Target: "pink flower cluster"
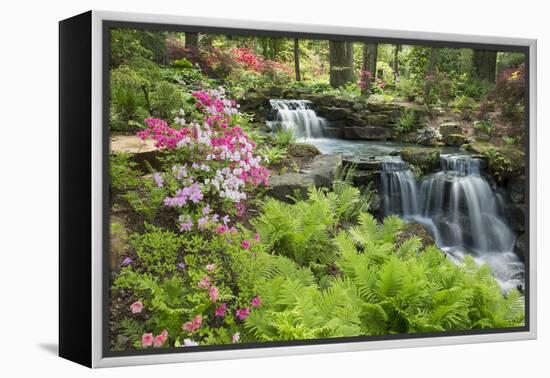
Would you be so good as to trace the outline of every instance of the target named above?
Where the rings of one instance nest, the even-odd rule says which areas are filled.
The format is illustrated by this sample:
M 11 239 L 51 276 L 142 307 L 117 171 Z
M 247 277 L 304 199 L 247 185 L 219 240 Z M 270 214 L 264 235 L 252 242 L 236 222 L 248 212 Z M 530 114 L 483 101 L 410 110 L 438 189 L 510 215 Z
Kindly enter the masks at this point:
M 198 315 L 192 320 L 184 323 L 182 327 L 183 329 L 184 330 L 188 332 L 193 332 L 200 328 L 202 321 L 202 316 L 200 315 Z
M 143 348 L 146 348 L 152 346 L 156 348 L 158 348 L 164 345 L 164 344 L 168 338 L 168 334 L 167 330 L 163 330 L 159 335 L 155 336 L 151 333 L 146 333 L 142 335 L 142 337 L 141 344 Z
M 174 166 L 171 173 L 181 187 L 164 199 L 165 206 L 178 208 L 182 214 L 179 221 L 181 231 L 190 231 L 195 225 L 198 229 L 219 228 L 223 219 L 223 226 L 227 226 L 229 215 L 222 216 L 214 211 L 219 204 L 225 202 L 237 204 L 230 213 L 242 216 L 246 210 L 245 203 L 248 191 L 259 185 L 268 185 L 269 171 L 261 164 L 263 159 L 254 153 L 256 145 L 237 123 L 238 106 L 234 100 L 226 98 L 222 90 L 192 92 L 196 102 L 196 108 L 202 115 L 201 122 L 188 122 L 182 117 L 176 117 L 177 127 L 170 127 L 165 120 L 151 118 L 145 119 L 148 129 L 137 133 L 142 139 L 150 138 L 154 140 L 156 147 L 183 151 L 189 163 Z M 167 176 L 155 174 L 154 179 L 158 187 L 163 187 Z

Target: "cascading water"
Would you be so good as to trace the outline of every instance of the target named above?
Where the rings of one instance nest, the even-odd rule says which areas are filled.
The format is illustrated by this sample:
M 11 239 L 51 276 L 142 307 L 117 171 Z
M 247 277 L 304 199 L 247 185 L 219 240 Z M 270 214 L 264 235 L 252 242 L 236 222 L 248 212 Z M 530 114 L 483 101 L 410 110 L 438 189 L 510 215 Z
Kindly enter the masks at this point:
M 312 108 L 311 102 L 306 100 L 293 100 L 271 99 L 270 102 L 272 108 L 276 110 L 276 119 L 268 122 L 269 127 L 273 130 L 281 128 L 287 131 L 292 129 L 297 139 L 320 138 L 323 136 L 323 129 L 327 123 L 325 119 L 318 116 Z
M 382 164 L 382 182 L 385 214 L 397 214 L 408 220 L 422 224 L 430 230 L 437 244 L 452 259 L 458 263 L 469 253 L 479 263 L 487 263 L 491 268 L 495 277 L 505 291 L 518 286 L 523 286 L 524 265 L 514 252 L 515 236 L 503 218 L 502 199 L 481 174 L 481 160 L 470 156 L 462 155 L 441 155 L 441 170 L 424 178 L 419 183 L 403 161 L 398 158 L 392 158 Z

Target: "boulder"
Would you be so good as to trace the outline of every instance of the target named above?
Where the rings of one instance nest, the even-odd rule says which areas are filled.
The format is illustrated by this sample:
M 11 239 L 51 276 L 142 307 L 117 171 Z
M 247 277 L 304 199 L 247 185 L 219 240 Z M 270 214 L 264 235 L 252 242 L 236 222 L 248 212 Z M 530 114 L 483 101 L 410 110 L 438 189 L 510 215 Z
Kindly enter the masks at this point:
M 265 94 L 271 98 L 279 98 L 283 95 L 282 94 L 283 89 L 279 87 L 271 87 L 264 91 Z
M 329 121 L 328 123 L 328 127 L 335 128 L 343 128 L 347 126 L 347 122 L 344 120 L 337 120 L 335 121 Z
M 337 171 L 342 167 L 342 158 L 340 154 L 327 154 L 317 156 L 299 172 L 291 172 L 280 175 L 271 176 L 269 180 L 269 188 L 267 194 L 282 201 L 290 202 L 289 196 L 293 196 L 296 191 L 305 197 L 310 186 L 321 187 L 330 187 Z
M 442 137 L 442 141 L 445 145 L 450 146 L 457 146 L 455 147 L 461 146 L 466 143 L 467 139 L 465 135 L 459 134 L 450 134 Z
M 313 103 L 318 106 L 327 106 L 325 107 L 335 106 L 336 97 L 333 95 L 326 95 L 321 94 L 317 95 L 313 95 L 307 97 Z
M 269 102 L 269 98 L 263 94 L 259 92 L 253 91 L 247 91 L 243 98 L 239 102 L 242 110 L 253 110 L 263 108 L 269 108 L 270 106 Z
M 508 218 L 510 226 L 515 233 L 525 233 L 525 220 L 526 222 L 525 205 L 523 204 L 513 204 L 508 207 Z
M 439 130 L 439 131 L 443 138 L 452 134 L 462 134 L 462 130 L 457 122 L 445 122 L 440 125 Z
M 335 107 L 320 107 L 318 113 L 321 116 L 325 118 L 329 121 L 333 121 L 344 120 L 348 118 L 352 113 L 353 115 L 353 110 L 349 108 Z
M 388 127 L 390 123 L 390 118 L 388 114 L 383 113 L 380 113 L 376 114 L 370 114 L 366 116 L 366 121 L 369 126 Z
M 374 156 L 372 156 L 368 158 L 362 157 L 344 157 L 343 162 L 344 166 L 354 166 L 357 171 L 382 171 L 382 160 L 378 159 Z
M 336 127 L 327 127 L 323 128 L 323 136 L 327 138 L 343 139 L 344 137 L 344 128 Z
M 511 178 L 508 182 L 506 188 L 507 193 L 512 203 L 517 204 L 525 202 L 524 198 L 525 190 L 525 176 L 519 176 L 521 177 Z
M 294 157 L 307 158 L 312 158 L 316 156 L 322 154 L 317 147 L 313 145 L 304 143 L 295 143 L 289 146 L 289 154 Z
M 386 140 L 391 138 L 391 129 L 382 127 L 368 126 L 366 127 L 354 126 L 344 128 L 344 135 L 345 139 L 358 140 Z
M 390 111 L 395 109 L 399 109 L 399 105 L 390 103 L 380 102 L 368 102 L 367 105 L 368 110 L 375 112 Z
M 416 236 L 421 238 L 422 242 L 422 249 L 435 244 L 434 240 L 425 226 L 419 223 L 413 222 L 407 222 L 404 226 L 401 231 L 397 236 L 395 244 L 399 246 L 406 241 L 412 237 Z
M 422 174 L 426 174 L 434 171 L 439 168 L 440 160 L 440 149 L 436 148 L 406 147 L 402 149 L 400 153 L 402 159 L 406 162 L 415 166 L 419 168 Z

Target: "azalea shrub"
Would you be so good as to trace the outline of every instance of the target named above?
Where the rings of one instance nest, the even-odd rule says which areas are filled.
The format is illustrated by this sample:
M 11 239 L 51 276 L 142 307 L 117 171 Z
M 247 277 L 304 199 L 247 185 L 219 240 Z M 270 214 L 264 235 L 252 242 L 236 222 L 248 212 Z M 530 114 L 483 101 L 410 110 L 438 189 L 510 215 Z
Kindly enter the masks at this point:
M 268 184 L 269 172 L 262 163 L 265 158 L 255 154 L 255 144 L 239 124 L 241 118 L 235 101 L 225 97 L 223 92 L 219 90 L 193 92 L 200 118 L 187 120 L 183 116 L 177 117 L 173 127 L 162 119 L 150 118 L 145 120 L 148 128 L 138 133 L 142 139 L 152 138 L 158 148 L 172 150 L 174 164 L 168 172 L 156 172 L 154 176 L 158 188 L 165 187 L 169 194 L 164 198 L 164 205 L 173 208 L 179 213 L 178 224 L 180 231 L 184 232 L 194 229 L 215 231 L 222 234 L 229 231 L 234 217 L 240 217 L 245 213 L 247 196 L 255 187 Z

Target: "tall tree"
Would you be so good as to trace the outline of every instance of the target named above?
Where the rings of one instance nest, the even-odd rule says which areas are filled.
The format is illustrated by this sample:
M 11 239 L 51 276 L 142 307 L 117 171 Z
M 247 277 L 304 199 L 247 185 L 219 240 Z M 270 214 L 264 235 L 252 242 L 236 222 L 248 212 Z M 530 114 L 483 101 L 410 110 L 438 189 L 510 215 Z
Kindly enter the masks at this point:
M 185 35 L 185 47 L 194 49 L 198 48 L 199 42 L 199 33 L 190 32 L 186 32 Z
M 299 40 L 298 38 L 294 38 L 294 59 L 295 73 L 295 77 L 296 81 L 301 81 L 300 64 L 300 57 L 299 44 Z
M 353 59 L 353 43 L 346 41 L 329 41 L 329 52 L 330 74 L 330 85 L 335 88 L 337 88 L 345 84 L 354 80 Z
M 373 82 L 376 77 L 377 63 L 377 55 L 378 45 L 375 43 L 364 43 L 363 46 L 363 53 L 362 70 L 366 76 L 364 77 L 365 83 L 364 87 L 362 88 L 362 92 L 365 96 L 370 90 Z
M 401 49 L 401 45 L 400 44 L 396 44 L 395 46 L 394 55 L 393 70 L 394 76 L 394 80 L 396 81 L 399 75 L 399 53 Z
M 426 73 L 426 78 L 430 77 L 434 74 L 438 58 L 439 53 L 439 49 L 436 48 L 432 48 L 431 50 L 427 68 Z M 424 93 L 424 98 L 427 99 L 430 93 L 431 89 L 432 80 L 425 80 Z
M 473 54 L 473 62 L 474 72 L 477 78 L 493 83 L 496 81 L 496 71 L 497 51 L 491 50 L 480 50 L 474 49 Z

